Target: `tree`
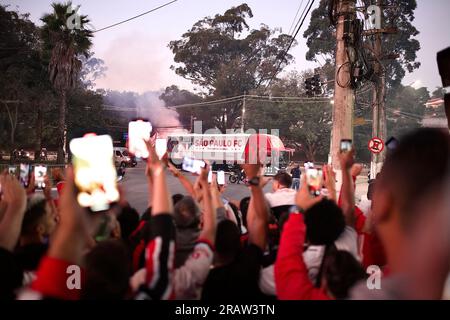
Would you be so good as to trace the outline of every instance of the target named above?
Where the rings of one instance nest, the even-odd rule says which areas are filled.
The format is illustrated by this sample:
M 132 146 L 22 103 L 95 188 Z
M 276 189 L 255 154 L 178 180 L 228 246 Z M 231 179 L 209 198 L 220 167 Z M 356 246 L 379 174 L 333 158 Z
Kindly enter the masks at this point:
M 246 127 L 257 129 L 267 129 L 269 133 L 273 129 L 278 129 L 281 138 L 286 145 L 304 153 L 306 159 L 313 161 L 321 160 L 326 161 L 329 149 L 331 129 L 331 105 L 329 101 L 325 99 L 321 101 L 308 100 L 298 101 L 294 103 L 283 99 L 279 100 L 275 97 L 295 97 L 306 98 L 305 93 L 304 80 L 311 75 L 311 71 L 303 74 L 296 72 L 291 72 L 283 78 L 276 80 L 271 88 L 273 99 L 264 101 L 258 99 L 248 98 L 246 106 L 248 117 L 246 121 Z M 255 92 L 261 94 L 262 90 Z M 260 128 L 262 123 L 265 128 Z
M 399 31 L 395 34 L 390 34 L 383 36 L 382 48 L 384 53 L 395 53 L 399 55 L 398 59 L 390 60 L 384 60 L 383 65 L 385 69 L 388 88 L 398 87 L 405 75 L 406 71 L 411 72 L 419 67 L 420 63 L 416 61 L 417 56 L 417 52 L 420 48 L 420 44 L 418 40 L 414 39 L 419 33 L 412 23 L 414 20 L 414 11 L 417 6 L 416 0 L 383 0 L 384 7 L 382 10 L 385 24 L 381 27 L 397 27 Z M 307 45 L 309 49 L 306 55 L 307 60 L 315 61 L 320 57 L 326 60 L 334 61 L 336 48 L 335 28 L 330 22 L 329 5 L 335 3 L 335 1 L 327 0 L 321 0 L 318 8 L 313 11 L 308 29 L 304 32 L 304 36 L 307 40 Z M 371 46 L 371 40 L 369 36 L 364 39 L 364 44 Z M 362 2 L 366 7 L 375 1 L 363 0 Z
M 28 148 L 33 147 L 32 142 L 36 148 L 41 145 L 39 129 L 45 102 L 54 95 L 52 90 L 40 52 L 41 42 L 39 36 L 39 30 L 29 19 L 29 14 L 20 14 L 15 11 L 8 11 L 6 7 L 0 6 L 0 52 L 0 120 L 9 123 L 9 131 L 0 134 L 0 145 L 9 145 L 11 153 L 18 143 Z M 2 140 L 4 136 L 9 136 L 8 141 Z M 7 130 L 5 126 L 2 130 Z
M 44 56 L 48 61 L 48 69 L 50 80 L 56 90 L 60 96 L 60 100 L 58 122 L 58 148 L 57 159 L 58 163 L 65 163 L 64 147 L 66 124 L 67 98 L 67 94 L 77 83 L 82 64 L 78 57 L 80 55 L 84 55 L 88 57 L 90 48 L 92 45 L 91 39 L 92 35 L 92 31 L 83 28 L 89 21 L 88 17 L 84 15 L 76 15 L 77 23 L 71 27 L 70 22 L 74 17 L 71 1 L 66 3 L 52 3 L 53 12 L 44 15 L 41 19 L 44 24 L 42 28 L 42 37 L 44 44 Z
M 388 136 L 400 137 L 412 129 L 421 127 L 425 112 L 425 103 L 430 99 L 430 95 L 426 87 L 415 89 L 409 86 L 400 86 L 399 89 L 390 93 L 387 98 L 388 118 Z
M 292 38 L 285 34 L 279 34 L 278 30 L 273 30 L 262 24 L 259 30 L 250 30 L 246 20 L 253 17 L 252 11 L 246 3 L 228 10 L 223 14 L 218 14 L 213 17 L 206 17 L 195 23 L 192 28 L 182 35 L 182 39 L 169 42 L 169 47 L 174 54 L 174 62 L 180 65 L 171 67 L 179 75 L 191 81 L 202 88 L 213 98 L 229 97 L 240 95 L 255 89 L 268 80 L 274 75 L 280 62 L 282 68 L 291 62 L 294 58 L 289 54 L 284 53 Z M 213 120 L 213 124 L 222 130 L 239 126 L 241 102 L 226 103 L 219 108 L 208 108 L 208 118 Z

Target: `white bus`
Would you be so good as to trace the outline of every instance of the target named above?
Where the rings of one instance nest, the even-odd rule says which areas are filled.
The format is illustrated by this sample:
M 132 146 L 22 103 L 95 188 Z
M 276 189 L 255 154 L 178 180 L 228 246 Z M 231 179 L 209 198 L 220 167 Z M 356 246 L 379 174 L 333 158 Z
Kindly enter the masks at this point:
M 249 162 L 252 155 L 256 154 L 256 149 L 265 159 L 266 168 L 265 175 L 274 175 L 280 170 L 284 170 L 288 166 L 293 150 L 285 148 L 283 143 L 279 137 L 273 135 L 263 134 L 180 134 L 167 136 L 169 159 L 176 165 L 180 165 L 184 157 L 188 157 L 196 159 L 205 160 L 216 164 L 227 164 L 232 167 L 244 163 Z

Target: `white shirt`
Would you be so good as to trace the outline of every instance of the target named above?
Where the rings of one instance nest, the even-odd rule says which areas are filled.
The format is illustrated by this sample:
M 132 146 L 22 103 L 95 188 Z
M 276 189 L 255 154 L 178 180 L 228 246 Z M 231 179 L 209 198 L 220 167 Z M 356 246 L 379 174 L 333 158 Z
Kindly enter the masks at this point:
M 295 200 L 296 190 L 288 188 L 281 188 L 283 189 L 278 189 L 277 191 L 270 193 L 266 193 L 265 196 L 271 208 L 280 206 L 289 205 L 295 205 Z
M 325 249 L 325 246 L 309 246 L 307 250 L 303 254 L 303 258 L 308 271 L 308 275 L 311 281 L 315 283 L 322 261 Z M 357 245 L 357 233 L 352 227 L 346 226 L 339 238 L 335 241 L 335 245 L 338 250 L 346 251 L 350 253 L 359 261 Z M 271 265 L 261 270 L 259 285 L 260 290 L 267 295 L 276 295 L 276 290 L 274 274 L 274 265 Z
M 210 246 L 201 242 L 195 246 L 194 250 L 184 264 L 184 265 L 178 268 L 174 271 L 173 282 L 175 293 L 175 299 L 182 300 L 196 300 L 200 299 L 201 293 L 201 289 L 209 273 L 213 260 L 213 252 L 210 247 Z M 130 286 L 133 291 L 137 291 L 140 286 L 145 283 L 146 275 L 146 269 L 142 268 L 135 273 L 130 279 Z
M 303 253 L 303 257 L 306 265 L 308 269 L 308 274 L 311 281 L 315 282 L 317 276 L 320 268 L 325 250 L 325 246 L 320 246 L 312 245 Z M 360 262 L 360 258 L 358 252 L 357 238 L 357 234 L 354 228 L 346 226 L 344 230 L 339 237 L 334 243 L 337 249 L 337 250 L 346 251 L 353 255 Z

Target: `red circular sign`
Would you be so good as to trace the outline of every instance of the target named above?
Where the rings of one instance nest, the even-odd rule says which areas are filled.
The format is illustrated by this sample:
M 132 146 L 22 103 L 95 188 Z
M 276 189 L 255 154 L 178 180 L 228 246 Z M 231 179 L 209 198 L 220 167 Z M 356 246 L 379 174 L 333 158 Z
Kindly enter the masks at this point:
M 381 153 L 384 149 L 384 141 L 377 137 L 373 137 L 369 142 L 368 147 L 371 152 L 375 154 L 377 154 Z

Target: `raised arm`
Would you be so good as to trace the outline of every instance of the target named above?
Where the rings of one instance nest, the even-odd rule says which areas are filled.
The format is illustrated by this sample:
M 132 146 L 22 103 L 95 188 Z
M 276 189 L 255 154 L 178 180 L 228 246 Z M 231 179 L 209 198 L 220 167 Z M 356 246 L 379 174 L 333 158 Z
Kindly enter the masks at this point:
M 269 213 L 268 209 L 261 185 L 263 182 L 260 177 L 260 183 L 256 185 L 250 185 L 251 193 L 251 197 L 248 210 L 247 218 L 247 222 L 249 234 L 249 241 L 256 245 L 264 251 L 266 249 L 267 239 L 267 224 Z M 249 181 L 258 176 L 260 168 L 260 164 L 244 164 L 243 168 L 249 180 Z
M 341 207 L 343 211 L 347 226 L 355 227 L 355 192 L 353 178 L 350 171 L 354 163 L 354 151 L 352 150 L 348 152 L 339 153 L 339 157 L 341 166 L 342 176 L 341 197 Z
M 164 164 L 157 157 L 154 147 L 151 142 L 147 142 L 147 146 L 150 155 L 147 161 L 147 169 L 150 179 L 153 184 L 151 188 L 152 208 L 151 233 L 152 239 L 148 244 L 146 248 L 146 263 L 145 261 L 146 273 L 145 285 L 141 288 L 137 298 L 140 299 L 165 300 L 173 297 L 173 285 L 172 278 L 174 267 L 175 241 L 175 229 L 171 215 L 173 211 L 172 204 L 166 181 Z
M 60 217 L 60 221 L 53 238 L 47 256 L 42 259 L 36 275 L 36 279 L 32 284 L 32 289 L 47 297 L 62 299 L 79 299 L 82 286 L 77 288 L 71 289 L 68 288 L 68 278 L 75 269 L 68 269 L 74 266 L 80 266 L 89 235 L 89 226 L 93 225 L 93 216 L 88 216 L 87 211 L 80 207 L 76 199 L 76 192 L 74 182 L 74 177 L 72 168 L 67 168 L 67 180 L 59 202 Z
M 23 219 L 26 207 L 26 193 L 16 178 L 7 174 L 2 174 L 0 177 L 0 184 L 3 192 L 1 205 L 3 212 L 0 222 L 0 247 L 1 247 L 9 251 L 13 251 L 19 238 Z
M 322 200 L 322 197 L 312 197 L 309 193 L 304 177 L 300 189 L 296 196 L 296 205 L 302 212 L 295 214 L 291 214 L 283 229 L 281 237 L 280 244 L 274 269 L 277 295 L 278 299 L 285 300 L 318 300 L 329 299 L 321 289 L 315 288 L 308 276 L 308 271 L 303 258 L 303 249 L 306 232 L 306 227 L 303 221 L 303 213 L 318 202 Z
M 194 187 L 190 180 L 179 171 L 173 164 L 168 161 L 168 167 L 173 176 L 177 178 L 181 184 L 185 189 L 188 193 L 189 195 L 195 198 L 195 194 Z
M 210 186 L 211 195 L 212 199 L 212 203 L 213 209 L 216 214 L 216 224 L 226 219 L 226 210 L 223 202 L 221 197 L 217 182 L 217 175 L 213 173 L 212 178 L 212 182 Z
M 211 194 L 208 182 L 207 183 L 208 171 L 209 167 L 205 168 L 207 169 L 202 169 L 201 173 L 199 177 L 199 182 L 201 186 L 203 195 L 202 207 L 203 211 L 203 227 L 201 232 L 199 238 L 208 240 L 209 242 L 213 244 L 215 243 L 216 227 L 216 214 L 213 206 Z

